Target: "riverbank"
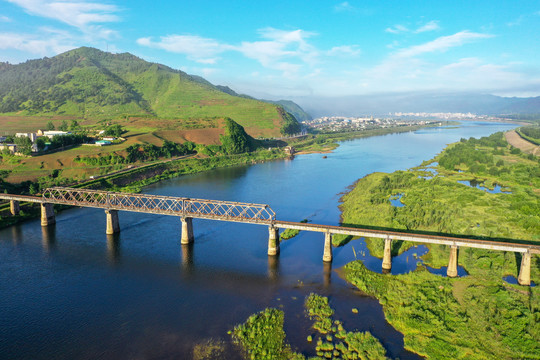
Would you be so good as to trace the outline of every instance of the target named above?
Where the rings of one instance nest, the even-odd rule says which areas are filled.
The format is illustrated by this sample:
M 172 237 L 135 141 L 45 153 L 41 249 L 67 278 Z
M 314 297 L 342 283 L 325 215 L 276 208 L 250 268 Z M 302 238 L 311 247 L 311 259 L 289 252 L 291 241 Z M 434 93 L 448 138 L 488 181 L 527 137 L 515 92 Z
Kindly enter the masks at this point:
M 123 192 L 141 192 L 143 187 L 165 180 L 180 176 L 221 168 L 255 164 L 267 161 L 283 159 L 291 156 L 279 148 L 261 149 L 256 151 L 234 155 L 209 156 L 201 156 L 185 158 L 174 160 L 167 159 L 153 164 L 143 164 L 132 169 L 127 169 L 116 171 L 108 175 L 102 175 L 95 179 L 87 180 L 71 184 L 69 179 L 56 178 L 50 180 L 55 182 L 49 186 L 65 186 Z M 365 131 L 318 135 L 310 135 L 301 139 L 295 139 L 289 143 L 297 149 L 296 155 L 316 153 L 328 153 L 335 149 L 339 146 L 338 142 L 347 140 L 413 131 L 426 127 L 434 126 L 411 126 L 369 130 Z M 22 204 L 23 210 L 29 210 L 21 216 L 12 217 L 9 213 L 9 203 L 0 205 L 0 229 L 28 220 L 37 216 L 33 206 Z
M 351 191 L 342 198 L 342 222 L 348 226 L 369 224 L 375 226 L 432 231 L 440 233 L 540 241 L 540 178 L 538 161 L 508 146 L 501 132 L 486 138 L 467 140 L 451 145 L 435 158 L 414 169 L 387 174 L 376 173 L 359 180 Z M 404 335 L 405 348 L 431 359 L 491 359 L 538 358 L 540 353 L 540 289 L 536 287 L 523 287 L 505 282 L 502 278 L 509 275 L 517 277 L 521 257 L 513 253 L 476 249 L 462 249 L 457 260 L 468 272 L 466 277 L 453 279 L 432 274 L 422 267 L 408 274 L 390 276 L 370 272 L 359 260 L 345 266 L 345 278 L 365 293 L 377 298 L 383 306 L 387 321 Z M 421 259 L 435 269 L 447 265 L 449 251 L 446 247 L 430 245 L 429 253 Z M 371 255 L 382 256 L 382 242 L 366 239 Z M 533 255 L 531 277 L 537 284 L 540 279 L 540 262 Z M 390 198 L 398 194 L 403 206 L 391 205 Z M 394 242 L 394 255 L 403 250 L 401 242 Z

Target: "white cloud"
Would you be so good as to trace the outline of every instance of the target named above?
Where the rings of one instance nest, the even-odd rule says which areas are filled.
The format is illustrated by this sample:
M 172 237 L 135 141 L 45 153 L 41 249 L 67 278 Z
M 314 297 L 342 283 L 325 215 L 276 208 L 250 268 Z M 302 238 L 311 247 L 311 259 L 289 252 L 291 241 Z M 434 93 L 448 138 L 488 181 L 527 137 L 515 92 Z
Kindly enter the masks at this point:
M 0 16 L 0 22 L 10 22 L 12 21 L 9 17 L 1 15 Z
M 336 12 L 353 11 L 356 9 L 347 1 L 345 1 L 335 6 L 334 9 Z
M 306 64 L 309 69 L 318 63 L 321 52 L 309 43 L 308 39 L 317 34 L 300 29 L 294 30 L 284 30 L 272 28 L 263 28 L 257 31 L 262 40 L 256 41 L 243 41 L 238 44 L 231 44 L 223 43 L 215 39 L 207 38 L 195 35 L 170 35 L 154 39 L 150 37 L 144 37 L 137 40 L 138 45 L 160 49 L 175 53 L 184 54 L 190 60 L 206 64 L 216 64 L 223 53 L 230 52 L 241 53 L 244 57 L 258 61 L 263 67 L 279 71 L 286 77 L 292 77 L 299 73 Z M 354 55 L 358 54 L 359 50 L 354 46 L 343 46 L 334 48 L 331 52 Z
M 109 38 L 116 35 L 116 32 L 95 24 L 107 23 L 120 21 L 120 18 L 116 15 L 120 10 L 117 6 L 113 5 L 94 2 L 58 0 L 59 1 L 33 0 L 6 0 L 21 7 L 29 14 L 43 17 L 53 19 L 77 28 L 83 32 L 99 38 Z
M 453 47 L 455 47 L 481 39 L 489 38 L 493 36 L 489 34 L 476 33 L 465 30 L 452 35 L 440 37 L 432 41 L 419 45 L 414 46 L 398 51 L 397 55 L 401 57 L 412 57 L 426 53 L 437 52 L 444 52 Z
M 392 27 L 386 28 L 385 31 L 386 32 L 394 34 L 405 33 L 419 33 L 438 30 L 440 29 L 439 22 L 435 20 L 432 20 L 419 27 L 415 30 L 411 30 L 410 28 L 406 26 L 401 24 L 397 24 Z
M 415 33 L 420 33 L 430 31 L 440 30 L 440 27 L 437 20 L 433 20 L 431 21 L 430 21 L 424 25 L 415 30 Z
M 328 51 L 326 53 L 327 56 L 356 56 L 360 54 L 361 52 L 359 48 L 358 50 L 358 45 L 347 45 L 343 46 L 338 46 L 334 47 Z
M 192 35 L 169 35 L 161 37 L 159 41 L 155 41 L 150 37 L 140 38 L 136 41 L 139 45 L 166 50 L 167 51 L 186 55 L 189 59 L 200 63 L 209 64 L 214 64 L 218 60 L 217 55 L 231 48 L 229 45 L 222 44 L 215 40 Z
M 39 37 L 34 35 L 11 33 L 0 33 L 0 49 L 4 50 L 13 49 L 41 56 L 54 55 L 61 53 L 74 48 L 74 46 L 68 42 L 61 36 L 55 36 L 53 33 L 51 37 L 44 33 L 45 36 Z
M 238 46 L 234 48 L 247 57 L 259 61 L 263 66 L 281 70 L 286 67 L 279 62 L 286 58 L 290 59 L 295 58 L 309 64 L 313 64 L 317 61 L 318 51 L 305 40 L 315 35 L 315 33 L 299 30 L 287 31 L 271 28 L 259 29 L 260 36 L 269 40 L 267 41 L 243 42 Z M 286 68 L 290 75 L 292 68 L 299 68 L 290 64 Z
M 399 33 L 411 31 L 406 27 L 402 25 L 398 24 L 390 28 L 386 28 L 385 31 L 389 33 L 397 34 Z

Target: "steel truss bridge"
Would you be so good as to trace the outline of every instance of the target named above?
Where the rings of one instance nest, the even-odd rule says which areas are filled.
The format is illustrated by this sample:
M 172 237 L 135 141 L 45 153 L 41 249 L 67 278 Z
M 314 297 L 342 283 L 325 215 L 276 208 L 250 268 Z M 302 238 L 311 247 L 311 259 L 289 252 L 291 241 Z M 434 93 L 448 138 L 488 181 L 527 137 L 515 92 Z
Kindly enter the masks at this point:
M 59 187 L 47 188 L 43 193 L 42 202 L 87 207 L 101 208 L 111 210 L 118 210 L 179 216 L 184 217 L 252 223 L 271 224 L 275 219 L 275 212 L 267 205 L 248 203 L 198 199 L 141 194 L 123 193 L 94 190 Z
M 446 245 L 451 247 L 448 276 L 457 276 L 457 247 L 467 247 L 523 253 L 519 281 L 523 285 L 530 285 L 531 254 L 540 254 L 540 245 L 521 241 L 500 241 L 399 232 L 387 230 L 378 230 L 282 221 L 276 220 L 276 214 L 268 205 L 248 203 L 141 194 L 110 192 L 106 191 L 63 187 L 46 188 L 41 197 L 5 194 L 0 194 L 0 199 L 11 201 L 11 211 L 15 216 L 19 211 L 19 202 L 30 202 L 41 203 L 41 226 L 47 226 L 55 223 L 53 204 L 57 204 L 105 209 L 107 216 L 107 235 L 120 231 L 118 216 L 118 210 L 178 216 L 182 219 L 182 245 L 193 241 L 192 218 L 259 224 L 269 226 L 268 255 L 279 255 L 279 228 L 325 233 L 323 261 L 332 261 L 332 234 L 341 234 L 362 237 L 380 238 L 385 240 L 385 247 L 382 270 L 391 268 L 390 244 L 394 240 L 399 240 Z

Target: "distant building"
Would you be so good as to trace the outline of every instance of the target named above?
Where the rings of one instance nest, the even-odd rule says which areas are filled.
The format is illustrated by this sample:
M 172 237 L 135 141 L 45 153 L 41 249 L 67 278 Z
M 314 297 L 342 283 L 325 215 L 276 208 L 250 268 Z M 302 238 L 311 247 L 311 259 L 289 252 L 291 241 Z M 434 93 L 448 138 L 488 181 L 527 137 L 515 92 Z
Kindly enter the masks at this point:
M 55 136 L 62 136 L 66 135 L 71 134 L 70 132 L 60 131 L 43 131 L 43 136 L 46 136 L 50 138 L 48 139 L 52 139 Z
M 15 136 L 18 137 L 28 137 L 31 141 L 33 143 L 35 142 L 38 136 L 37 133 L 16 133 Z
M 288 146 L 284 148 L 285 153 L 289 155 L 293 155 L 295 152 L 295 148 L 291 146 Z
M 117 139 L 114 137 L 103 137 L 103 140 L 109 141 L 113 141 Z
M 17 149 L 17 146 L 14 144 L 0 144 L 0 151 L 9 150 L 12 154 L 16 153 Z

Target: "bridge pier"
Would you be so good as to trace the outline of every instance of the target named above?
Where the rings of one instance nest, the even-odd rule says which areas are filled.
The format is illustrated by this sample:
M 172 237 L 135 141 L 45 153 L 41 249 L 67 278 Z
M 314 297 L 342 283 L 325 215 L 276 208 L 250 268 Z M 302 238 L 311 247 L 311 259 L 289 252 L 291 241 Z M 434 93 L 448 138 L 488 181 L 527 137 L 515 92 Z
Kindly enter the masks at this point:
M 185 217 L 181 218 L 182 225 L 181 236 L 181 244 L 189 244 L 193 242 L 194 240 L 192 218 L 188 217 Z
M 279 242 L 279 229 L 273 226 L 269 226 L 269 232 L 268 251 L 268 255 L 270 256 L 274 256 L 278 255 L 280 251 Z
M 106 211 L 105 209 L 106 217 L 106 233 L 107 235 L 111 235 L 120 232 L 120 229 L 118 215 L 118 210 L 114 210 L 108 209 Z
M 528 251 L 524 253 L 523 252 L 522 257 L 520 271 L 518 279 L 518 284 L 526 286 L 530 286 L 531 282 L 530 276 L 531 264 L 531 253 Z
M 456 245 L 451 245 L 449 262 L 447 270 L 447 277 L 457 277 L 458 274 L 457 271 L 458 246 Z
M 45 226 L 52 225 L 56 223 L 53 205 L 52 203 L 41 203 L 41 226 Z
M 333 257 L 332 252 L 332 235 L 330 232 L 326 232 L 325 235 L 324 249 L 323 258 L 323 262 L 332 262 Z
M 10 210 L 11 214 L 15 216 L 15 215 L 19 215 L 20 210 L 20 206 L 19 201 L 13 200 L 11 200 L 10 203 Z
M 382 268 L 383 272 L 385 271 L 389 272 L 390 271 L 392 267 L 391 252 L 391 248 L 392 240 L 388 236 L 385 240 L 384 251 L 383 255 Z

